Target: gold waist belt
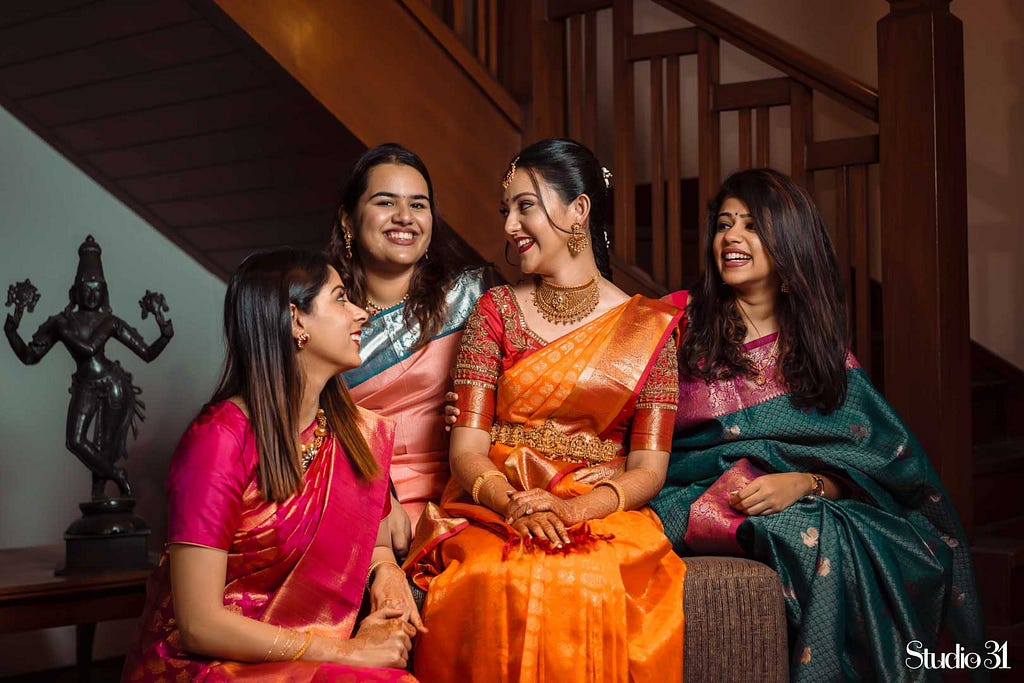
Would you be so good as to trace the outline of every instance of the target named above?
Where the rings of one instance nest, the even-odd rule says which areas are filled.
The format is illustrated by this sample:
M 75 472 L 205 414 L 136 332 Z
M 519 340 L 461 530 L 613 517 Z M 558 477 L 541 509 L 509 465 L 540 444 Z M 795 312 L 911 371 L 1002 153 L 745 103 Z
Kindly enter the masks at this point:
M 501 443 L 513 447 L 523 445 L 533 448 L 546 456 L 566 461 L 591 464 L 607 462 L 620 455 L 622 448 L 620 444 L 611 440 L 602 439 L 592 433 L 582 432 L 567 434 L 559 429 L 549 420 L 536 428 L 527 428 L 522 425 L 499 422 L 493 423 L 490 432 L 491 443 Z

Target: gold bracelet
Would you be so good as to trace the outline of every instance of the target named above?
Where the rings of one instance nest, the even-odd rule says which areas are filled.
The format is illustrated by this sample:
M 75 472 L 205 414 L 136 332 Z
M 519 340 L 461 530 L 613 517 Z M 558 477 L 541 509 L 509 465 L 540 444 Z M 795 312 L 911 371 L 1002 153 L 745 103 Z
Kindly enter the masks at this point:
M 625 508 L 625 494 L 620 484 L 610 479 L 599 482 L 596 486 L 608 486 L 614 490 L 617 496 L 618 503 L 614 512 L 622 512 Z
M 265 662 L 269 661 L 272 654 L 274 648 L 276 647 L 284 627 L 278 626 L 277 632 L 275 636 L 274 640 L 263 660 Z
M 391 564 L 397 567 L 401 570 L 401 566 L 396 561 L 388 559 L 373 561 L 368 570 L 366 583 L 369 584 L 376 570 L 381 566 L 385 564 Z
M 311 645 L 313 638 L 313 633 L 311 629 L 305 633 L 305 640 L 301 646 L 289 659 L 289 661 L 298 661 Z
M 476 477 L 471 492 L 473 501 L 477 504 L 481 504 L 479 498 L 482 486 L 486 479 L 496 476 L 508 479 L 507 478 L 504 473 L 497 470 L 487 470 Z

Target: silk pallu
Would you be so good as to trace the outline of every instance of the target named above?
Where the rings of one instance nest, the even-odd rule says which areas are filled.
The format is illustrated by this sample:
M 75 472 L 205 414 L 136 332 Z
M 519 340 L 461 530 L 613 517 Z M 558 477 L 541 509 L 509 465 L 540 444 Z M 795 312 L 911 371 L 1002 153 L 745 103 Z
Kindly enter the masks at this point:
M 983 654 L 982 623 L 968 544 L 951 502 L 922 448 L 851 356 L 847 360 L 848 391 L 844 405 L 828 415 L 793 407 L 785 386 L 776 378 L 761 384 L 740 377 L 708 383 L 701 379 L 681 380 L 676 432 L 666 485 L 652 503 L 679 555 L 708 553 L 708 546 L 720 548 L 722 554 L 745 555 L 773 567 L 782 580 L 789 631 L 792 681 L 917 680 L 941 676 L 941 672 L 908 669 L 906 644 L 916 639 L 933 652 L 952 652 L 956 643 Z M 758 472 L 814 472 L 828 475 L 841 485 L 844 497 L 838 500 L 807 496 L 780 513 L 733 520 L 708 496 L 725 473 L 757 476 Z M 754 363 L 774 374 L 772 346 L 775 334 L 747 346 Z
M 387 495 L 387 478 L 384 473 L 368 483 L 359 479 L 333 433 L 325 442 L 305 474 L 301 489 L 281 503 L 263 501 L 256 475 L 258 458 L 248 420 L 232 402 L 226 401 L 208 408 L 189 428 L 174 455 L 168 479 L 169 522 L 168 543 L 187 543 L 225 550 L 228 554 L 224 604 L 232 611 L 266 623 L 342 639 L 352 636 L 365 586 L 365 579 Z M 169 557 L 165 551 L 147 586 L 147 596 L 138 641 L 128 656 L 121 681 L 416 681 L 405 672 L 393 669 L 367 669 L 335 664 L 307 662 L 244 663 L 213 660 L 187 652 L 181 646 L 171 595 Z M 361 410 L 361 430 L 385 473 L 392 450 L 393 427 L 389 420 Z M 313 424 L 303 432 L 303 439 L 312 438 Z
M 674 554 L 650 508 L 615 513 L 570 527 L 572 543 L 555 549 L 543 541 L 523 539 L 488 507 L 474 504 L 454 479 L 448 484 L 440 507 L 428 505 L 406 564 L 417 583 L 428 590 L 422 613 L 429 632 L 420 636 L 414 652 L 416 674 L 422 681 L 560 681 L 680 681 L 682 676 L 682 590 L 685 566 Z M 609 477 L 621 467 L 626 448 L 667 449 L 676 394 L 657 396 L 643 389 L 669 375 L 656 361 L 674 357 L 675 345 L 669 340 L 678 319 L 678 310 L 639 296 L 547 345 L 527 329 L 510 288 L 488 291 L 468 323 L 456 371 L 461 426 L 491 430 L 490 459 L 516 489 L 543 488 L 565 498 L 586 493 L 592 486 L 577 482 L 572 474 L 585 467 L 603 468 Z M 488 360 L 501 357 L 501 367 L 486 367 Z
M 365 408 L 394 420 L 396 425 L 395 448 L 390 472 L 400 504 L 409 516 L 414 529 L 427 501 L 439 501 L 450 473 L 448 461 L 448 436 L 443 423 L 444 396 L 449 386 L 449 377 L 469 312 L 493 277 L 489 270 L 475 269 L 463 273 L 455 281 L 446 295 L 447 315 L 442 329 L 422 347 L 416 348 L 420 335 L 419 324 L 405 320 L 405 304 L 400 304 L 373 315 L 364 326 L 360 351 L 362 364 L 342 374 L 355 402 Z

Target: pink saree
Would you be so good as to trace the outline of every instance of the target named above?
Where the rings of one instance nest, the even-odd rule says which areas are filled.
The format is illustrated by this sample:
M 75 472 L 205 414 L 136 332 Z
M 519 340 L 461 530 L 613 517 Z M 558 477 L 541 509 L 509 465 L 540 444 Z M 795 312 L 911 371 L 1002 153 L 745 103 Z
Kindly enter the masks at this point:
M 343 639 L 352 635 L 387 490 L 386 475 L 364 483 L 356 475 L 337 439 L 330 437 L 306 473 L 303 488 L 281 503 L 263 501 L 257 479 L 257 454 L 247 417 L 229 400 L 207 408 L 186 431 L 173 457 L 168 479 L 169 543 L 187 543 L 225 550 L 229 554 L 223 604 L 251 619 Z M 168 555 L 165 551 L 149 582 L 139 636 L 126 661 L 121 681 L 210 681 L 233 680 L 274 681 L 416 681 L 406 672 L 392 669 L 365 669 L 335 664 L 308 662 L 241 663 L 214 660 L 188 653 L 181 646 L 172 601 Z M 386 473 L 392 452 L 393 424 L 368 411 L 361 412 L 364 437 Z M 309 439 L 312 423 L 302 435 Z

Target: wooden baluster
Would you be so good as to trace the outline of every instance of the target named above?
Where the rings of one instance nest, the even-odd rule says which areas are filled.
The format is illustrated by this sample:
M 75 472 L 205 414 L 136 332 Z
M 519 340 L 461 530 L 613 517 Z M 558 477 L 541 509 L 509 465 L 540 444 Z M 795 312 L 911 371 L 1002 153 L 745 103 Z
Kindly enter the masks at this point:
M 497 0 L 488 0 L 487 5 L 487 41 L 488 49 L 487 66 L 491 74 L 496 76 L 498 72 L 498 4 Z
M 667 238 L 668 286 L 670 290 L 682 289 L 683 283 L 682 267 L 683 263 L 682 232 L 681 181 L 682 172 L 681 161 L 680 62 L 678 55 L 667 58 L 666 88 L 667 108 L 666 162 L 667 204 Z
M 770 165 L 769 131 L 770 111 L 768 107 L 757 107 L 756 112 L 756 163 L 758 167 L 765 167 Z
M 665 214 L 665 187 L 663 169 L 663 159 L 665 152 L 663 129 L 663 59 L 655 58 L 650 61 L 650 112 L 651 138 L 650 142 L 651 188 L 651 222 L 652 256 L 651 273 L 654 280 L 661 284 L 666 284 L 666 256 L 670 262 L 672 258 L 666 253 Z
M 719 79 L 719 42 L 717 37 L 701 30 L 698 35 L 698 146 L 699 168 L 699 200 L 701 209 L 699 225 L 699 253 L 704 254 L 707 237 L 706 232 L 703 228 L 707 220 L 707 205 L 717 192 L 721 183 L 720 160 L 720 116 L 713 108 L 713 90 Z M 703 258 L 700 258 L 701 268 L 703 270 Z
M 855 267 L 854 284 L 855 290 L 853 298 L 856 303 L 855 322 L 856 337 L 855 346 L 857 357 L 865 372 L 871 375 L 872 363 L 871 309 L 870 290 L 871 282 L 869 256 L 869 229 L 867 217 L 868 200 L 867 185 L 867 168 L 863 165 L 855 165 L 848 169 L 849 226 L 852 239 L 854 269 Z
M 806 157 L 807 145 L 813 140 L 812 109 L 812 93 L 808 87 L 792 80 L 790 93 L 791 121 L 791 175 L 796 182 L 813 193 L 813 180 L 812 175 L 806 171 Z
M 486 0 L 476 0 L 473 4 L 473 17 L 475 26 L 474 33 L 475 54 L 477 58 L 481 63 L 486 65 L 488 52 L 487 37 L 487 23 Z
M 614 145 L 615 181 L 615 230 L 614 248 L 616 255 L 628 264 L 635 263 L 635 184 L 634 161 L 635 139 L 634 82 L 634 65 L 627 57 L 627 43 L 633 32 L 633 0 L 616 0 L 613 9 L 613 84 L 616 132 Z
M 585 106 L 583 122 L 583 142 L 594 151 L 597 145 L 598 109 L 597 84 L 597 61 L 598 49 L 597 26 L 597 12 L 591 12 L 585 15 L 585 48 L 586 54 L 585 65 Z
M 466 20 L 466 10 L 465 0 L 452 0 L 451 4 L 452 10 L 452 28 L 462 43 L 471 49 L 473 48 L 473 37 L 471 33 L 471 29 Z
M 738 111 L 738 149 L 739 169 L 746 169 L 751 167 L 751 145 L 752 141 L 751 108 L 743 108 Z
M 568 55 L 569 82 L 568 87 L 568 106 L 569 136 L 576 139 L 580 139 L 582 135 L 584 103 L 584 85 L 583 80 L 584 68 L 583 59 L 584 55 L 583 46 L 583 26 L 582 16 L 577 14 L 568 19 L 569 28 Z
M 524 141 L 565 135 L 565 103 L 567 94 L 565 86 L 566 52 L 565 26 L 563 21 L 548 19 L 549 0 L 531 0 L 530 13 L 530 27 L 525 37 L 529 42 L 530 76 L 526 81 L 530 90 L 530 105 L 525 110 L 526 115 L 523 136 Z
M 852 229 L 850 224 L 849 213 L 848 170 L 846 166 L 841 166 L 835 169 L 835 237 L 834 241 L 838 264 L 840 271 L 850 324 L 852 330 L 856 319 L 854 311 L 853 296 L 851 286 L 851 273 L 852 263 L 851 259 Z

